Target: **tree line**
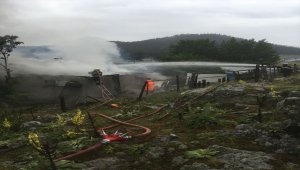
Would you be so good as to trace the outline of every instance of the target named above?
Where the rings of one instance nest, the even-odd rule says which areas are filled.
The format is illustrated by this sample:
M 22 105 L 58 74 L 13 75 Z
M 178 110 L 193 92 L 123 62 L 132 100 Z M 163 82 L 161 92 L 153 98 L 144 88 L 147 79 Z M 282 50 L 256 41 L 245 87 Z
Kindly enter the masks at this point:
M 264 39 L 256 42 L 255 40 L 243 40 L 239 41 L 232 37 L 229 41 L 224 41 L 218 45 L 215 41 L 211 41 L 207 39 L 191 40 L 180 40 L 177 44 L 170 46 L 169 51 L 167 55 L 161 59 L 167 61 L 212 61 L 233 62 L 254 63 L 258 63 L 273 64 L 279 61 L 279 56 L 273 48 L 272 44 L 269 43 Z

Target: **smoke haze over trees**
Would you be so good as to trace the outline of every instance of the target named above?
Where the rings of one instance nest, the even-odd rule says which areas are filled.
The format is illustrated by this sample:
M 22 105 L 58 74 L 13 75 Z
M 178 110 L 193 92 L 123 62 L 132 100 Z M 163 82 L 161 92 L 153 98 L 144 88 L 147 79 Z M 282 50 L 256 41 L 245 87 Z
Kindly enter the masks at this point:
M 92 69 L 99 68 L 106 73 L 115 73 L 121 71 L 127 71 L 121 69 L 113 63 L 116 61 L 123 61 L 119 56 L 119 52 L 115 44 L 106 41 L 100 38 L 96 37 L 86 37 L 88 36 L 81 37 L 78 35 L 65 40 L 57 40 L 55 45 L 41 46 L 21 46 L 15 49 L 13 53 L 14 57 L 11 58 L 10 63 L 10 67 L 13 71 L 13 74 L 34 74 L 57 75 L 80 75 L 78 76 L 87 75 Z

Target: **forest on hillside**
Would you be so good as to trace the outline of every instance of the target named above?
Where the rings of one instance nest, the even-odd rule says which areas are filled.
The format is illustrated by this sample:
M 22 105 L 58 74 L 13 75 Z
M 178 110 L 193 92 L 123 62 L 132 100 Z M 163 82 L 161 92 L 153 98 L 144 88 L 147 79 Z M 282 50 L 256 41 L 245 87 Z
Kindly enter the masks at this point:
M 180 34 L 182 35 L 177 35 L 169 37 L 159 38 L 140 41 L 128 42 L 112 41 L 116 43 L 120 50 L 122 58 L 129 60 L 141 60 L 146 58 L 150 58 L 156 60 L 166 60 L 167 57 L 170 60 L 174 60 L 170 55 L 170 51 L 171 47 L 178 43 L 182 40 L 205 40 L 214 41 L 216 46 L 221 46 L 222 42 L 226 42 L 234 38 L 238 42 L 242 41 L 247 39 L 231 37 L 231 36 L 216 34 Z M 281 45 L 271 44 L 272 49 L 278 54 L 287 54 L 300 55 L 300 48 Z M 213 58 L 209 60 L 214 60 Z M 248 40 L 251 41 L 253 40 Z
M 224 41 L 219 45 L 214 42 L 216 41 L 202 40 L 182 40 L 175 44 L 170 47 L 168 55 L 164 58 L 160 58 L 161 60 L 168 61 L 212 61 L 235 62 L 260 63 L 264 63 L 271 64 L 275 63 L 279 60 L 279 56 L 273 48 L 271 44 L 266 42 L 265 40 L 261 40 L 257 42 L 253 40 L 244 40 L 238 41 L 234 38 L 232 38 L 228 41 Z

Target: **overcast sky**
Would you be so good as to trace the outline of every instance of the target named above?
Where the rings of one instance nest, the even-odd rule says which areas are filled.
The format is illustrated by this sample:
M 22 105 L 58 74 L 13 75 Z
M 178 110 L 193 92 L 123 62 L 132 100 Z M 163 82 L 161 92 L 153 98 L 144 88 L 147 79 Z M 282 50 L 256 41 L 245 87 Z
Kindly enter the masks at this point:
M 219 33 L 248 39 L 251 38 L 258 40 L 266 38 L 268 42 L 300 47 L 300 0 L 0 0 L 0 35 L 11 34 L 18 35 L 23 42 L 27 45 L 47 45 L 51 44 L 55 45 L 56 41 L 80 35 L 83 36 L 96 36 L 106 40 L 134 41 L 139 40 L 162 37 L 185 33 L 201 34 L 204 33 Z

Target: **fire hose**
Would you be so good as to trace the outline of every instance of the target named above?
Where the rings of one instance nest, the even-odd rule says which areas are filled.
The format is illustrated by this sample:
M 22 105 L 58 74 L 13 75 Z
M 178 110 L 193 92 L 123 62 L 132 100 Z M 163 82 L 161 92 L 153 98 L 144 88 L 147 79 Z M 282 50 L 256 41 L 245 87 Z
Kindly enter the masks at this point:
M 103 139 L 101 142 L 89 147 L 85 149 L 80 150 L 74 153 L 64 156 L 58 158 L 53 161 L 65 160 L 69 160 L 79 156 L 95 150 L 99 148 L 104 144 L 109 142 L 118 141 L 122 141 L 130 138 L 143 137 L 151 133 L 151 130 L 147 127 L 135 124 L 129 123 L 127 122 L 129 122 L 143 118 L 153 115 L 157 113 L 166 107 L 168 105 L 164 105 L 153 112 L 143 115 L 126 121 L 123 121 L 117 120 L 111 117 L 101 113 L 96 113 L 97 115 L 117 123 L 103 128 L 99 128 L 98 130 Z M 116 127 L 122 125 L 123 125 L 135 127 L 139 128 L 144 129 L 144 132 L 136 135 L 130 136 L 126 136 L 126 134 L 122 134 L 117 131 L 113 134 L 110 135 L 106 134 L 104 130 L 109 129 Z
M 157 113 L 163 109 L 164 108 L 168 106 L 169 105 L 164 105 L 153 112 L 148 114 L 144 115 L 125 121 L 120 121 L 113 118 L 109 116 L 99 113 L 96 114 L 100 116 L 110 120 L 114 122 L 116 122 L 116 124 L 101 128 L 97 129 L 103 138 L 102 142 L 94 145 L 85 149 L 77 151 L 77 152 L 55 159 L 54 161 L 64 160 L 68 160 L 84 154 L 90 152 L 99 148 L 104 144 L 109 142 L 127 140 L 125 139 L 132 138 L 129 136 L 124 136 L 127 134 L 124 134 L 116 132 L 114 134 L 110 135 L 106 134 L 104 130 L 113 128 L 122 125 L 124 125 L 136 127 L 144 129 L 143 133 L 132 136 L 133 137 L 142 137 L 147 135 L 151 133 L 151 131 L 149 128 L 142 126 L 130 123 L 127 122 L 129 122 L 150 116 Z M 213 91 L 217 88 L 223 85 L 224 84 L 220 84 L 198 96 L 188 101 L 193 101 L 204 95 Z M 179 106 L 172 111 L 174 111 L 179 109 L 186 105 L 189 102 L 185 102 L 185 103 Z M 168 112 L 167 114 L 162 117 L 164 117 L 170 114 Z
M 129 122 L 137 120 L 143 118 L 153 115 L 159 112 L 163 109 L 169 105 L 164 105 L 158 108 L 158 109 L 153 112 L 143 115 L 137 117 L 129 120 L 123 122 Z M 100 130 L 104 129 L 102 130 L 104 130 L 113 128 L 122 125 L 118 123 L 105 127 L 97 129 Z
M 152 132 L 151 131 L 149 128 L 139 125 L 134 124 L 121 121 L 117 120 L 103 114 L 99 113 L 96 114 L 98 115 L 105 118 L 115 122 L 121 124 L 129 126 L 141 128 L 145 130 L 143 133 L 132 136 L 135 137 L 139 137 L 147 135 Z

